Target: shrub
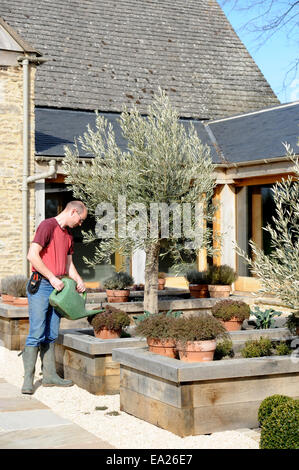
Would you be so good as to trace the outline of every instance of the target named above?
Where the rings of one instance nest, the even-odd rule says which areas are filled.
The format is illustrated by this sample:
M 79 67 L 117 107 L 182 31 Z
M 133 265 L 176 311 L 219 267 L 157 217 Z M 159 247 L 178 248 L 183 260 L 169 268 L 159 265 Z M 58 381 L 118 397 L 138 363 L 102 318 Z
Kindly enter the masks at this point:
M 227 338 L 219 342 L 217 342 L 216 349 L 214 355 L 214 360 L 219 360 L 227 356 L 232 357 L 234 356 L 233 345 L 232 341 L 231 340 Z
M 242 357 L 246 358 L 259 357 L 268 356 L 272 355 L 272 345 L 271 340 L 267 338 L 261 337 L 260 339 L 256 340 L 250 340 L 246 341 L 245 345 L 241 352 Z
M 281 342 L 276 346 L 274 355 L 290 355 L 292 351 L 292 350 L 285 342 Z
M 237 278 L 237 274 L 231 267 L 227 265 L 223 265 L 217 266 L 213 266 L 209 267 L 207 274 L 208 278 L 208 283 L 212 285 L 231 285 Z
M 299 328 L 299 311 L 297 311 L 288 316 L 288 318 L 286 324 L 286 325 L 292 334 L 296 334 L 296 330 L 298 326 Z
M 173 326 L 174 330 L 173 332 L 174 338 L 178 340 L 183 342 L 190 341 L 211 340 L 220 337 L 227 338 L 227 333 L 225 329 L 221 323 L 215 318 L 211 315 L 207 314 L 201 314 L 198 316 L 182 317 L 177 319 Z
M 264 399 L 261 403 L 259 407 L 258 414 L 258 420 L 261 426 L 262 426 L 264 421 L 268 418 L 276 407 L 289 401 L 293 399 L 292 398 L 285 395 L 274 394 Z
M 282 315 L 282 312 L 275 311 L 275 310 L 271 308 L 263 311 L 258 306 L 254 306 L 256 307 L 251 311 L 252 315 L 256 317 L 254 321 L 257 329 L 264 329 L 273 328 L 275 323 L 274 317 Z
M 261 429 L 260 448 L 263 449 L 299 449 L 299 438 L 298 434 L 299 424 L 299 400 L 290 400 L 276 407 L 268 418 L 264 421 Z
M 191 284 L 208 284 L 208 280 L 207 271 L 202 271 L 202 272 L 195 270 L 191 270 L 186 273 L 186 277 L 187 281 Z
M 172 316 L 168 316 L 163 313 L 157 314 L 150 314 L 146 316 L 143 320 L 138 323 L 135 330 L 136 334 L 149 338 L 162 339 L 169 338 L 173 337 L 173 326 L 177 319 Z
M 110 278 L 106 279 L 103 283 L 103 287 L 106 289 L 116 290 L 120 290 L 125 289 L 134 284 L 134 279 L 128 273 L 124 272 L 115 272 Z
M 13 276 L 8 276 L 2 279 L 1 284 L 1 293 L 11 295 L 15 297 L 27 297 L 26 288 L 29 279 L 24 275 L 11 275 Z
M 250 314 L 250 309 L 249 305 L 242 301 L 237 301 L 229 299 L 223 300 L 218 302 L 213 306 L 211 310 L 214 317 L 221 319 L 224 321 L 228 321 L 235 317 L 239 320 L 242 321 L 249 318 Z
M 101 329 L 105 327 L 112 330 L 118 330 L 125 327 L 130 325 L 130 319 L 129 315 L 125 312 L 121 310 L 115 308 L 107 304 L 102 312 L 97 314 L 93 316 L 88 317 L 88 320 L 96 332 L 100 331 Z
M 1 294 L 7 294 L 7 277 L 3 277 L 5 278 L 1 279 Z

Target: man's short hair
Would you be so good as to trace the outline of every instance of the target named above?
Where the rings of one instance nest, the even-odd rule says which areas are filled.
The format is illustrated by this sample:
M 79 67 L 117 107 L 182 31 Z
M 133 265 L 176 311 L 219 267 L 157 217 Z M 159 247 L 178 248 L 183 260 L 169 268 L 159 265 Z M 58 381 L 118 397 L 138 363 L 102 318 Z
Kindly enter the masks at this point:
M 85 209 L 87 212 L 87 209 L 85 205 L 80 201 L 75 200 L 67 203 L 66 208 L 68 210 L 75 209 L 77 210 L 79 214 L 83 213 Z

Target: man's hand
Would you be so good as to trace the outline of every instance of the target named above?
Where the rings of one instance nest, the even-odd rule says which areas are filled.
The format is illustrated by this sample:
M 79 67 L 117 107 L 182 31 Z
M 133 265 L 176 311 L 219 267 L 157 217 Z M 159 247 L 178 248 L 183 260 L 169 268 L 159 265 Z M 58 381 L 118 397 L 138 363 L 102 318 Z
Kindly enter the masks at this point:
M 64 288 L 64 284 L 60 279 L 55 276 L 49 278 L 49 281 L 54 288 L 58 291 L 60 291 Z
M 86 289 L 85 285 L 82 279 L 78 279 L 80 280 L 77 280 L 77 283 L 76 288 L 79 293 L 83 293 Z

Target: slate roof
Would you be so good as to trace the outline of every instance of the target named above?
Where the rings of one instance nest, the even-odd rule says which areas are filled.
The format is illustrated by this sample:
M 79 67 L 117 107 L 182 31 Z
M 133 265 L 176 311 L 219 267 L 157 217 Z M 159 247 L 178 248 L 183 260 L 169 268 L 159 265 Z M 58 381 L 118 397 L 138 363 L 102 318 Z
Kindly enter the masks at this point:
M 235 116 L 222 120 L 206 122 L 192 121 L 203 144 L 210 145 L 212 159 L 215 164 L 224 163 L 249 162 L 255 160 L 282 157 L 286 154 L 282 142 L 288 142 L 298 154 L 297 144 L 299 133 L 299 102 L 283 105 L 253 113 Z M 64 155 L 64 145 L 72 146 L 75 139 L 84 133 L 88 123 L 93 129 L 95 125 L 95 113 L 78 111 L 43 108 L 36 108 L 35 116 L 36 146 L 36 155 L 52 157 Z M 120 127 L 118 122 L 119 114 L 102 113 L 112 125 L 115 133 L 117 143 L 124 151 L 126 148 L 126 141 L 122 136 Z M 183 125 L 188 126 L 190 120 L 180 119 Z M 89 157 L 79 146 L 81 157 Z
M 216 0 L 17 0 L 0 0 L 0 16 L 49 61 L 38 67 L 36 79 L 36 105 L 46 107 L 85 110 L 98 109 L 103 112 L 121 112 L 124 106 L 136 103 L 142 113 L 146 113 L 153 94 L 161 87 L 167 89 L 173 103 L 181 116 L 203 119 L 213 119 L 276 105 L 279 101 L 250 55 L 234 31 Z
M 74 141 L 86 131 L 88 123 L 92 129 L 95 129 L 95 113 L 69 110 L 61 110 L 45 108 L 36 108 L 35 113 L 35 144 L 37 156 L 59 157 L 64 156 L 64 146 L 73 147 Z M 123 137 L 118 119 L 121 115 L 110 113 L 100 113 L 112 124 L 115 135 L 116 141 L 122 150 L 127 150 L 127 142 Z M 220 161 L 214 147 L 212 145 L 208 134 L 203 123 L 199 121 L 192 121 L 202 142 L 211 146 L 211 154 L 213 161 L 218 162 Z M 78 142 L 79 153 L 80 157 L 91 157 L 82 149 Z M 181 123 L 186 127 L 188 127 L 190 120 L 181 119 Z
M 288 143 L 298 155 L 299 119 L 299 101 L 291 103 L 257 112 L 233 117 L 213 122 L 209 121 L 208 126 L 211 130 L 219 148 L 228 162 L 246 162 L 255 160 L 275 158 L 285 156 L 286 151 L 283 143 Z

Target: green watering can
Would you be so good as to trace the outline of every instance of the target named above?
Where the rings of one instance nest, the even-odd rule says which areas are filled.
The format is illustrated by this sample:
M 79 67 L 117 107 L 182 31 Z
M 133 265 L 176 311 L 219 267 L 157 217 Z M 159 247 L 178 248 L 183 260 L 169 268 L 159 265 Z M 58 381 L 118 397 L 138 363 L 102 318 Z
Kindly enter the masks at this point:
M 72 279 L 66 277 L 61 279 L 64 284 L 64 288 L 61 291 L 53 290 L 49 298 L 50 305 L 54 307 L 62 316 L 67 318 L 71 320 L 75 320 L 97 314 L 97 313 L 101 313 L 104 309 L 92 310 L 86 310 L 85 308 L 87 293 L 85 292 L 81 294 L 77 292 L 76 287 L 76 282 Z

